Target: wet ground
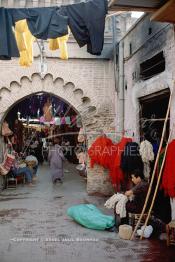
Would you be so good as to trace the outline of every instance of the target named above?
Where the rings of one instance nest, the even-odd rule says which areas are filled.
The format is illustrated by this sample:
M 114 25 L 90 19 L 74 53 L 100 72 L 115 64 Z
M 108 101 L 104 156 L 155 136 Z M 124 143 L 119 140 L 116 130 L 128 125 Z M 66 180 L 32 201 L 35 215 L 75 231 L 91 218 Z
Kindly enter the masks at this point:
M 165 241 L 151 240 L 122 241 L 117 234 L 105 231 L 99 231 L 87 229 L 77 224 L 66 215 L 67 208 L 73 205 L 83 203 L 90 203 L 94 204 L 108 215 L 110 211 L 105 209 L 103 205 L 106 199 L 93 196 L 86 195 L 86 183 L 84 179 L 77 174 L 74 166 L 68 164 L 65 168 L 65 178 L 63 184 L 52 185 L 50 178 L 49 169 L 47 165 L 40 167 L 38 174 L 38 180 L 35 187 L 31 188 L 20 184 L 17 189 L 12 189 L 4 190 L 0 195 L 0 262 L 56 262 L 60 261 L 71 262 L 91 262 L 115 261 L 120 262 L 127 261 L 141 262 L 152 261 L 156 262 L 175 261 L 175 247 L 167 248 Z

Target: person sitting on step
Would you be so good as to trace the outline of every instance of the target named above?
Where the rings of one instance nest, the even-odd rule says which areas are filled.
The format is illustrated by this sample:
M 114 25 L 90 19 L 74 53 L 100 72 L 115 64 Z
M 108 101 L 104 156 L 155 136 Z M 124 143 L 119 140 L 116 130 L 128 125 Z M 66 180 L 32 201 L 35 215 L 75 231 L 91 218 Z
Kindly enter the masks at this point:
M 119 217 L 116 213 L 115 216 L 116 222 L 116 226 L 118 226 L 121 224 L 127 224 L 128 222 L 128 213 L 132 213 L 139 214 L 141 213 L 144 205 L 148 189 L 148 183 L 144 180 L 144 176 L 142 171 L 138 169 L 135 169 L 131 174 L 131 179 L 134 185 L 134 187 L 124 193 L 125 196 L 128 197 L 128 201 L 126 203 L 126 214 L 127 214 L 126 218 L 120 219 L 120 215 Z

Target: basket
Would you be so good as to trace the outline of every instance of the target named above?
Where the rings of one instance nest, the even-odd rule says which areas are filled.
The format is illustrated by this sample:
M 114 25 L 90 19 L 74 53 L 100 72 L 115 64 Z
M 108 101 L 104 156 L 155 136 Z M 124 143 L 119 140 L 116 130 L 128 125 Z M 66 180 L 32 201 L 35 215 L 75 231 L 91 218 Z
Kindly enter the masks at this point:
M 125 225 L 120 225 L 119 228 L 119 237 L 122 239 L 126 240 L 130 240 L 130 239 L 132 235 L 132 231 L 133 233 L 132 227 L 129 225 L 123 224 Z

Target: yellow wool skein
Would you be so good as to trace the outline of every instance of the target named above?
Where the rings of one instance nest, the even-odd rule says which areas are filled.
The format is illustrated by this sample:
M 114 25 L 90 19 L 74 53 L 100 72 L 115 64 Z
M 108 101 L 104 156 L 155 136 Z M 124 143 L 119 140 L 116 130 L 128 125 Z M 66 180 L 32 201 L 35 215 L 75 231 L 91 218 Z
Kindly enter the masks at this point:
M 59 37 L 55 39 L 49 39 L 49 49 L 53 51 L 58 50 L 56 49 L 60 49 L 60 58 L 64 60 L 67 60 L 68 58 L 68 54 L 67 43 L 69 36 L 69 34 L 66 35 L 61 37 Z
M 29 66 L 32 64 L 33 60 L 33 43 L 35 39 L 35 38 L 31 33 L 28 28 L 27 22 L 25 18 L 24 20 L 21 20 L 15 23 L 15 35 L 17 44 L 20 54 L 19 64 L 22 66 Z

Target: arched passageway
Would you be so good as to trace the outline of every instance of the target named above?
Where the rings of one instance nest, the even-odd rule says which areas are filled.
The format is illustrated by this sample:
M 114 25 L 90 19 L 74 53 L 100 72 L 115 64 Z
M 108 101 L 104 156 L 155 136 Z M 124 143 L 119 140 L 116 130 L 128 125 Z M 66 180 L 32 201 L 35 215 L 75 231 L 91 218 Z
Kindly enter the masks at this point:
M 110 111 L 101 105 L 102 100 L 98 105 L 97 99 L 94 95 L 90 90 L 86 89 L 86 91 L 82 88 L 83 80 L 77 76 L 77 79 L 74 75 L 75 82 L 67 82 L 63 79 L 59 77 L 55 77 L 51 74 L 46 74 L 43 79 L 38 73 L 35 73 L 30 76 L 24 76 L 18 81 L 12 81 L 8 87 L 1 87 L 0 92 L 0 100 L 1 104 L 0 113 L 0 120 L 1 126 L 10 109 L 20 101 L 31 96 L 32 95 L 41 93 L 48 93 L 59 98 L 60 98 L 73 108 L 76 113 L 80 116 L 85 131 L 87 135 L 88 145 L 91 143 L 98 134 L 99 130 L 103 128 L 105 130 L 113 130 L 113 126 L 114 116 Z M 103 170 L 96 168 L 92 170 L 89 166 L 87 163 L 87 190 L 89 194 L 99 192 L 103 194 L 108 194 L 111 190 L 111 185 L 109 180 Z M 2 155 L 2 147 L 1 149 L 1 157 Z M 1 139 L 2 142 L 2 136 Z

